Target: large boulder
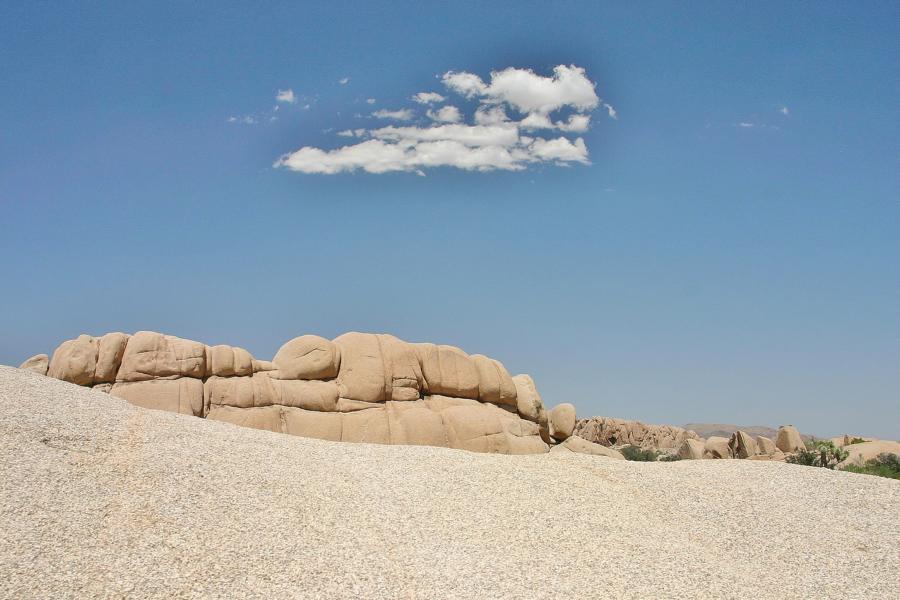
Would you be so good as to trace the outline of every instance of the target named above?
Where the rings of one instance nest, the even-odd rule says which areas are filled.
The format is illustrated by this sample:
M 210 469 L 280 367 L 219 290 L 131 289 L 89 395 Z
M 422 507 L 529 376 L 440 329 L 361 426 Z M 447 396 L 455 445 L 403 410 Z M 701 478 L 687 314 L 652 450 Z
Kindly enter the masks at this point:
M 335 338 L 334 342 L 340 349 L 340 367 L 337 378 L 341 397 L 368 402 L 381 402 L 390 400 L 407 401 L 419 399 L 423 383 L 423 377 L 415 347 L 390 335 L 351 332 Z M 477 375 L 476 377 L 476 397 L 477 395 Z
M 537 390 L 533 380 L 530 375 L 524 374 L 520 374 L 512 377 L 517 393 L 516 404 L 518 415 L 525 419 L 539 424 L 548 422 L 548 417 L 540 395 Z
M 745 459 L 758 454 L 757 444 L 755 439 L 745 432 L 739 430 L 733 433 L 728 443 L 729 449 L 732 457 L 738 459 Z
M 563 441 L 572 435 L 577 420 L 575 408 L 571 403 L 563 403 L 554 407 L 549 413 L 549 418 L 550 436 L 558 441 Z
M 756 438 L 758 453 L 761 455 L 772 456 L 779 452 L 779 451 L 774 441 L 767 437 L 763 436 L 759 436 Z
M 677 454 L 680 459 L 696 460 L 704 458 L 705 445 L 702 441 L 695 439 L 685 439 L 679 448 Z
M 47 375 L 49 366 L 49 357 L 45 354 L 39 354 L 29 358 L 19 366 L 20 369 L 27 370 L 43 375 Z
M 840 469 L 848 465 L 864 466 L 867 461 L 877 458 L 881 454 L 895 454 L 900 456 L 900 442 L 885 440 L 873 440 L 871 441 L 848 445 L 844 449 L 848 451 L 848 457 L 836 466 Z
M 479 400 L 495 404 L 510 406 L 514 408 L 517 406 L 517 391 L 516 386 L 506 368 L 498 361 L 483 355 L 475 354 L 470 357 L 476 368 L 479 380 Z
M 271 362 L 277 370 L 277 377 L 283 379 L 332 379 L 338 375 L 341 359 L 340 345 L 319 336 L 313 335 L 303 335 L 293 339 L 281 346 Z
M 242 348 L 225 345 L 207 347 L 206 376 L 229 377 L 236 377 L 248 376 L 253 373 L 253 358 L 249 352 Z
M 47 374 L 52 377 L 83 386 L 90 386 L 93 382 L 98 356 L 98 338 L 82 334 L 77 339 L 64 341 L 54 352 L 50 360 Z
M 126 346 L 129 339 L 129 335 L 119 332 L 113 332 L 100 337 L 98 341 L 98 353 L 93 380 L 93 384 L 108 383 L 113 383 L 116 379 L 117 373 L 120 367 Z
M 776 438 L 775 444 L 778 449 L 785 453 L 793 453 L 805 450 L 805 444 L 798 430 L 793 425 L 788 425 L 779 427 Z
M 133 382 L 160 379 L 175 379 L 181 377 L 202 378 L 207 374 L 206 359 L 206 346 L 201 343 L 155 332 L 139 331 L 128 340 L 116 378 L 116 382 Z
M 474 361 L 462 350 L 453 346 L 424 343 L 413 344 L 424 376 L 425 391 L 430 395 L 441 395 L 453 397 L 475 399 L 479 398 L 479 372 Z
M 729 440 L 730 439 L 718 436 L 711 436 L 706 441 L 704 447 L 704 452 L 703 457 L 710 459 L 726 459 L 733 458 L 729 447 Z
M 188 377 L 173 379 L 162 379 L 115 383 L 109 391 L 111 395 L 121 398 L 132 404 L 145 408 L 161 410 L 196 416 L 204 416 L 204 385 L 200 379 Z
M 591 442 L 577 436 L 570 436 L 563 442 L 551 448 L 550 453 L 577 453 L 604 457 L 621 460 L 625 460 L 625 457 L 617 450 L 598 444 Z

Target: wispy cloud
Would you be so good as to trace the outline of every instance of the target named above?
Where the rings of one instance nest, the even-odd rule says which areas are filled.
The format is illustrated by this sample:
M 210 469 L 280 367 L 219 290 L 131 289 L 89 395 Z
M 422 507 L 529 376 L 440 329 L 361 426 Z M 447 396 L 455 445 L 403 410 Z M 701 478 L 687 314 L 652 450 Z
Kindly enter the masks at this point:
M 609 117 L 615 120 L 619 119 L 618 118 L 618 114 L 616 109 L 610 104 L 604 102 L 603 106 L 607 111 Z
M 445 101 L 446 98 L 442 95 L 438 93 L 434 92 L 419 92 L 412 97 L 413 101 L 420 104 L 424 104 L 439 103 Z
M 381 109 L 370 114 L 374 117 L 381 119 L 388 119 L 402 121 L 408 121 L 413 119 L 414 115 L 413 111 L 410 109 L 401 109 L 395 110 Z
M 789 108 L 786 106 L 782 106 L 779 110 L 780 113 L 786 116 L 790 114 Z
M 366 103 L 370 105 L 374 105 L 376 103 L 376 99 L 374 98 L 367 98 L 366 101 Z
M 276 102 L 283 103 L 294 104 L 297 102 L 297 98 L 291 88 L 286 90 L 278 90 L 275 98 Z
M 478 105 L 471 116 L 473 123 L 466 123 L 462 111 L 454 105 L 431 108 L 418 113 L 411 108 L 383 109 L 370 113 L 375 118 L 416 123 L 402 126 L 393 125 L 372 129 L 358 128 L 339 131 L 338 137 L 357 139 L 356 143 L 332 149 L 305 146 L 278 159 L 273 166 L 304 173 L 334 174 L 359 170 L 371 173 L 407 172 L 423 175 L 427 168 L 450 167 L 472 171 L 508 170 L 519 171 L 536 164 L 567 166 L 574 164 L 590 164 L 588 149 L 582 137 L 571 138 L 566 136 L 587 131 L 591 123 L 590 112 L 602 105 L 610 116 L 616 118 L 615 108 L 600 101 L 594 85 L 581 67 L 558 65 L 550 76 L 542 76 L 529 69 L 509 68 L 491 73 L 487 82 L 474 73 L 452 71 L 443 74 L 440 79 L 447 89 L 464 97 L 477 100 Z M 445 102 L 448 98 L 436 92 L 418 92 L 409 99 L 416 104 L 428 106 Z M 556 135 L 535 135 L 542 131 L 557 131 Z M 557 111 L 566 111 L 560 116 L 556 116 Z
M 338 83 L 341 85 L 345 85 L 349 83 L 350 79 L 349 77 L 344 77 L 340 79 L 339 78 Z

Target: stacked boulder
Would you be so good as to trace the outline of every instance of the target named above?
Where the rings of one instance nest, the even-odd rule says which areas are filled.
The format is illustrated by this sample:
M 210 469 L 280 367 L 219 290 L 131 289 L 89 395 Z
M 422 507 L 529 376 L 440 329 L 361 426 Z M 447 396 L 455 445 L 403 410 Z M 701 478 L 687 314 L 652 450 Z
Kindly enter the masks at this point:
M 683 459 L 740 459 L 785 461 L 785 454 L 797 451 L 794 438 L 803 443 L 799 433 L 793 426 L 782 426 L 779 430 L 778 439 L 782 443 L 777 443 L 769 438 L 762 436 L 754 437 L 743 431 L 735 431 L 730 438 L 712 436 L 703 441 L 695 439 L 686 439 L 678 449 L 678 456 Z M 783 441 L 791 438 L 790 444 Z M 786 451 L 782 448 L 791 448 Z
M 62 343 L 50 358 L 41 354 L 25 361 L 22 368 L 109 393 L 138 406 L 181 413 L 265 430 L 335 441 L 442 446 L 480 452 L 527 454 L 548 452 L 551 444 L 569 439 L 575 429 L 576 413 L 572 404 L 561 404 L 548 413 L 530 375 L 511 376 L 500 362 L 483 355 L 468 355 L 457 347 L 424 343 L 409 343 L 387 334 L 348 333 L 331 340 L 307 334 L 285 343 L 271 361 L 257 360 L 242 348 L 223 345 L 212 346 L 146 330 L 133 335 L 112 333 L 99 337 L 84 335 Z

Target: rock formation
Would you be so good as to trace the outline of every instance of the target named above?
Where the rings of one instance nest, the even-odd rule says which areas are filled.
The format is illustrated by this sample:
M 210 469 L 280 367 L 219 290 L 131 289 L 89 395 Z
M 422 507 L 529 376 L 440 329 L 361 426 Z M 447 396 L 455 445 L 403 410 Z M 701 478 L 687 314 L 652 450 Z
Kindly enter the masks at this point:
M 698 440 L 699 436 L 695 432 L 668 425 L 648 425 L 638 421 L 632 421 L 608 417 L 591 417 L 591 418 L 579 420 L 574 430 L 574 434 L 589 441 L 606 446 L 620 446 L 631 445 L 654 450 L 676 450 L 680 448 L 686 439 Z
M 555 408 L 550 419 L 532 379 L 527 375 L 510 376 L 502 363 L 483 355 L 469 355 L 454 346 L 405 342 L 391 335 L 350 332 L 331 340 L 312 335 L 298 336 L 282 346 L 271 361 L 257 360 L 241 347 L 211 345 L 144 330 L 135 334 L 111 333 L 97 338 L 86 334 L 62 343 L 48 360 L 46 355 L 31 357 L 22 367 L 66 381 L 104 391 L 142 407 L 176 412 L 260 429 L 336 441 L 442 446 L 481 452 L 524 454 L 548 452 L 552 438 L 562 442 L 572 434 L 576 419 L 574 407 L 568 403 Z
M 793 425 L 779 426 L 775 443 L 778 449 L 785 453 L 792 453 L 804 450 L 806 447 L 798 430 Z

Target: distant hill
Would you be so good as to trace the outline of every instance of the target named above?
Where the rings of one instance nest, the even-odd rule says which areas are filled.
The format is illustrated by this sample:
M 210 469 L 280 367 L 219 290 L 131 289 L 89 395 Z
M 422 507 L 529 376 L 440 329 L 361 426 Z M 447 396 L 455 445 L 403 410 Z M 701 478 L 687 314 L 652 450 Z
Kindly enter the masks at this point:
M 708 438 L 713 436 L 730 437 L 735 431 L 740 430 L 745 432 L 753 436 L 763 436 L 775 440 L 777 433 L 777 428 L 759 425 L 755 426 L 742 426 L 730 424 L 706 423 L 690 423 L 683 425 L 684 429 L 695 431 L 701 438 Z M 812 436 L 805 434 L 800 434 L 804 440 L 810 439 Z

